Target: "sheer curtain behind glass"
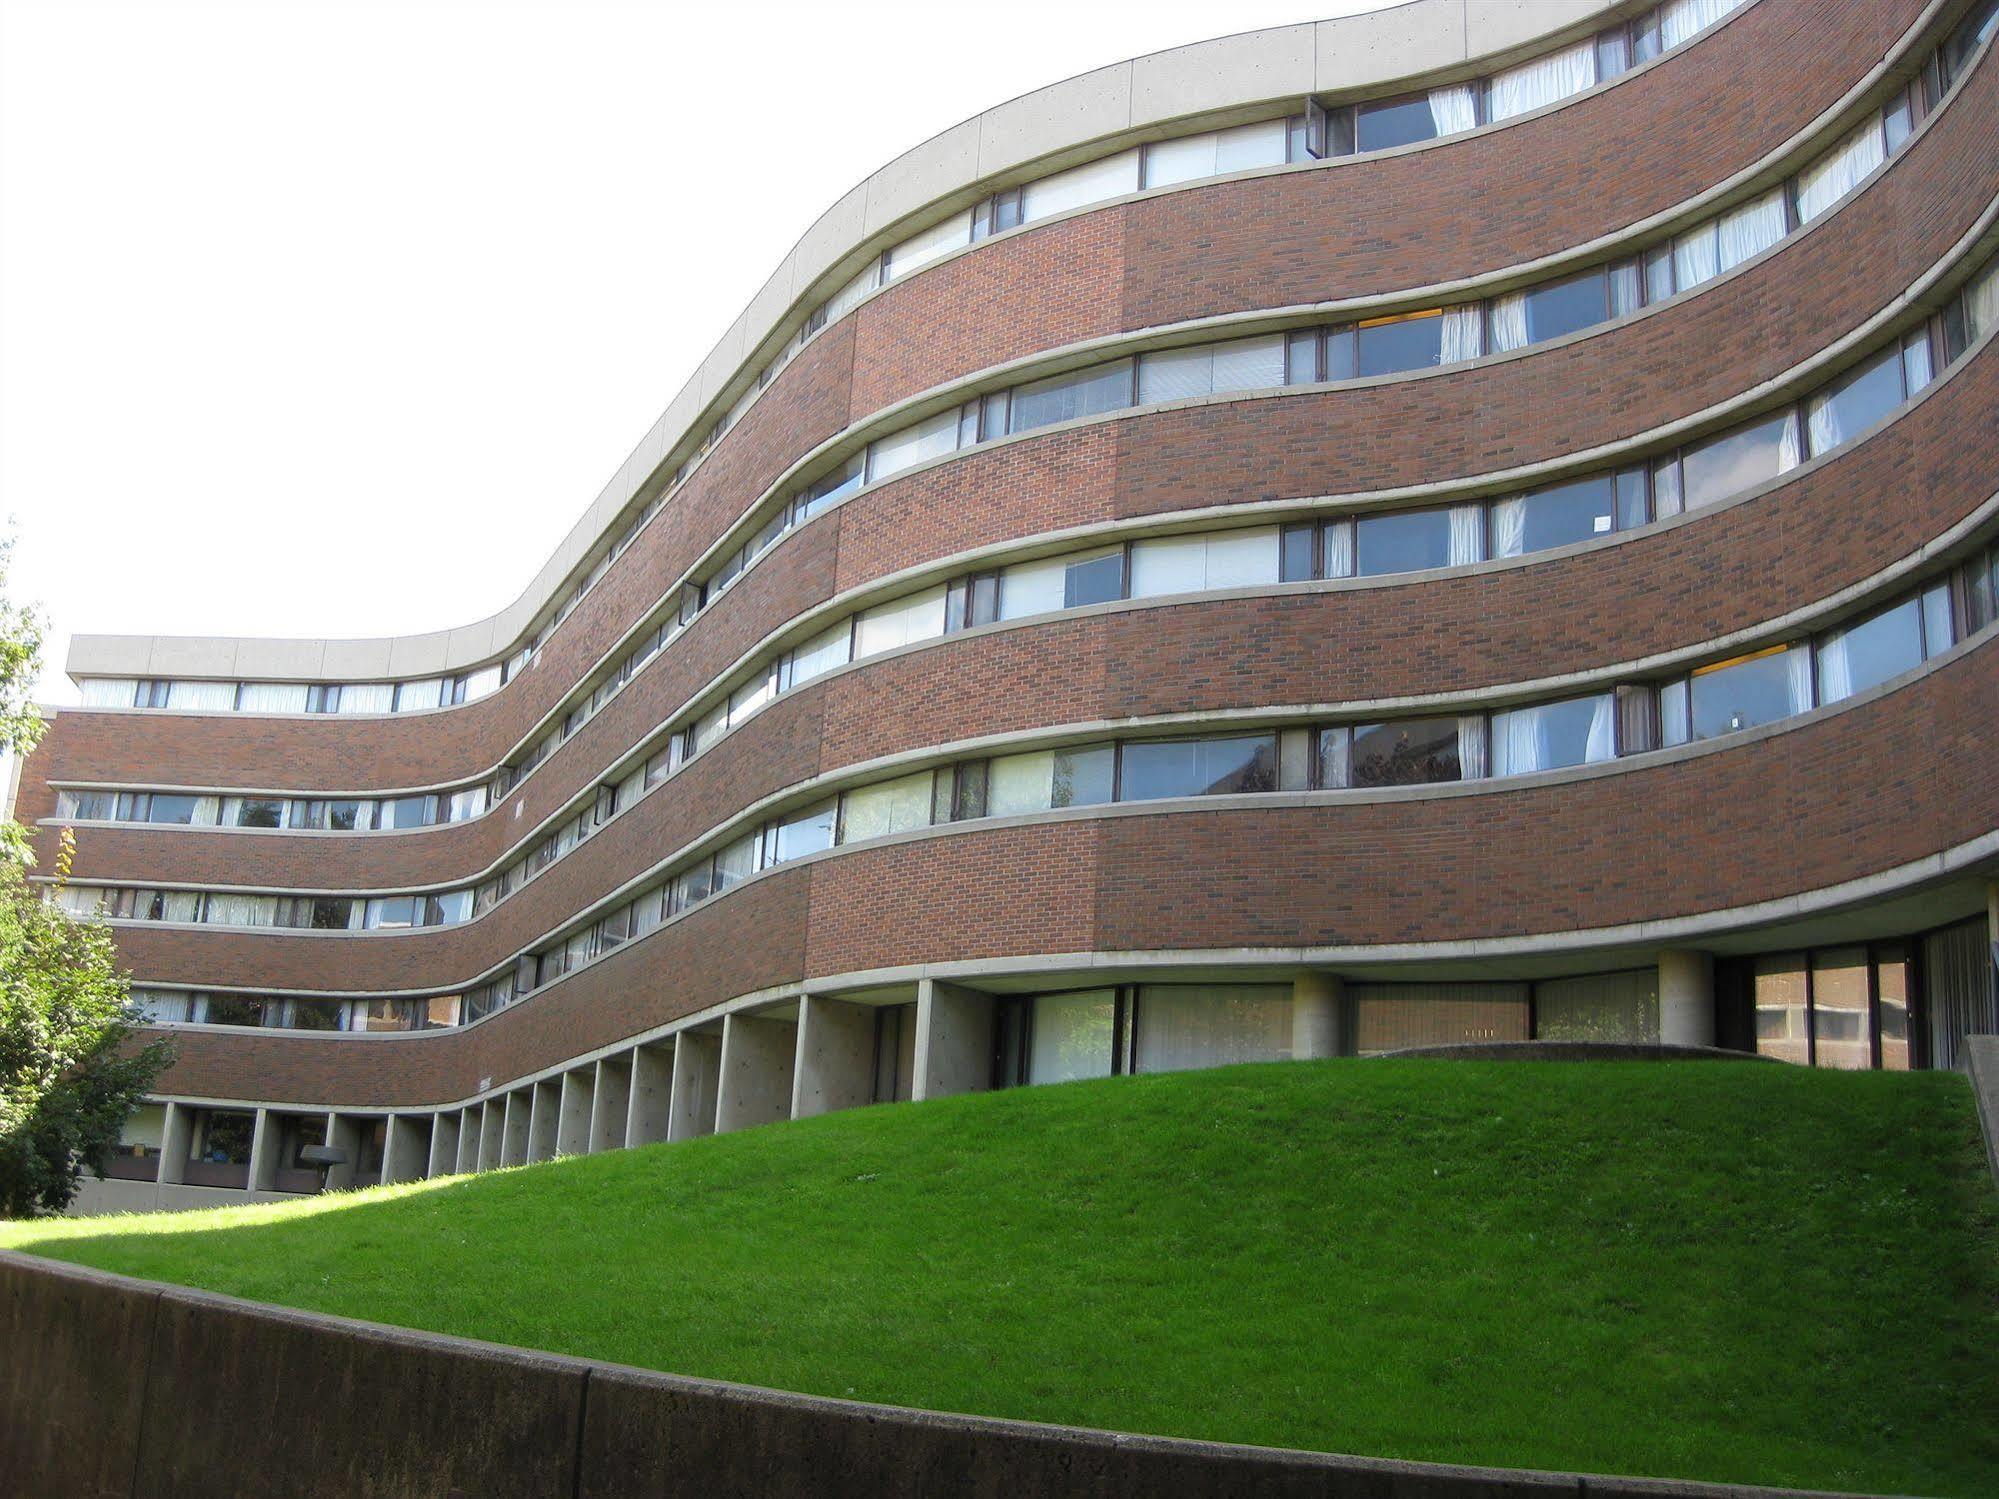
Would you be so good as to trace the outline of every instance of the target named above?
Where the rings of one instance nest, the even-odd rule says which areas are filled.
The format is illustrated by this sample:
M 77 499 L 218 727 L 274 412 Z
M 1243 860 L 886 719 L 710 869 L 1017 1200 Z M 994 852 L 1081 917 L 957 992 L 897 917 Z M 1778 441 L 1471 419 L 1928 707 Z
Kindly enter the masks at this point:
M 1595 43 L 1585 42 L 1561 52 L 1533 60 L 1494 76 L 1489 84 L 1488 111 L 1490 120 L 1499 121 L 1534 110 L 1589 88 L 1596 82 Z
M 1474 89 L 1469 85 L 1456 85 L 1429 91 L 1428 100 L 1436 134 L 1440 136 L 1471 130 L 1477 124 Z

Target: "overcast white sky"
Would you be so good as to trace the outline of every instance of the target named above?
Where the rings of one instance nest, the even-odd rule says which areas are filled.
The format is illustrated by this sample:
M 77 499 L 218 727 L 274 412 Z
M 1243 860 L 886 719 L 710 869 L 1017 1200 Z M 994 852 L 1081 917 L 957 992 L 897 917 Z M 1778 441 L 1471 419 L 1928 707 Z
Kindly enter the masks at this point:
M 1225 32 L 1379 8 L 1384 0 L 1148 0 L 1143 4 L 1015 0 L 1003 9 L 928 3 L 672 5 L 589 0 L 0 1 L 0 510 L 19 530 L 11 593 L 51 616 L 44 698 L 76 700 L 61 670 L 69 631 L 320 636 L 407 634 L 481 618 L 514 598 L 811 219 L 863 176 L 928 135 L 1006 98 L 1098 65 Z

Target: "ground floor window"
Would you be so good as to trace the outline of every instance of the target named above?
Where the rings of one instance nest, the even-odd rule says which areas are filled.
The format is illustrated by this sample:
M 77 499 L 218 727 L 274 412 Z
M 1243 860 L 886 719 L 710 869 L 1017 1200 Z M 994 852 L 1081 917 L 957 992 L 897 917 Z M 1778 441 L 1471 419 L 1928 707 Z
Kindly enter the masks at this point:
M 1762 955 L 1750 961 L 1747 983 L 1755 1052 L 1794 1064 L 1848 1070 L 1904 1070 L 1921 1063 L 1912 1024 L 1913 944 L 1899 940 Z
M 1649 1044 L 1659 1041 L 1657 968 L 1646 968 L 1614 973 L 1586 975 L 1538 981 L 1532 988 L 1534 1039 Z

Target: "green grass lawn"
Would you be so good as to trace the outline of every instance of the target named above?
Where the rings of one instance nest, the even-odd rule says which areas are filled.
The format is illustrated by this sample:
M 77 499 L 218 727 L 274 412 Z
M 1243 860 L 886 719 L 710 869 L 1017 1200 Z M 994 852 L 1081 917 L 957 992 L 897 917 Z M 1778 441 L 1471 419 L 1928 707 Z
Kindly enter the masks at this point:
M 1411 1060 L 1270 1065 L 1049 1087 L 860 1111 L 700 1141 L 288 1204 L 177 1215 L 0 1225 L 0 1245 L 248 1297 L 657 1368 L 860 1399 L 1133 1430 L 1398 1457 L 1796 1485 L 1973 1495 L 1999 1493 L 1999 1198 L 1985 1172 L 1969 1090 L 1956 1075 L 1838 1074 L 1767 1065 L 1478 1063 Z

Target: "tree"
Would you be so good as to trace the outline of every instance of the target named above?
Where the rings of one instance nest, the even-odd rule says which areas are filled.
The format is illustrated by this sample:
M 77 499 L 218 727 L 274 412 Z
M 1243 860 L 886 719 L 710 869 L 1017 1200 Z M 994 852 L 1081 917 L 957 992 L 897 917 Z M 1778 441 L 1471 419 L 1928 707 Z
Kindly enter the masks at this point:
M 140 1015 L 130 1002 L 128 978 L 120 968 L 107 924 L 101 918 L 71 915 L 29 883 L 26 873 L 33 856 L 19 824 L 0 821 L 0 1216 L 25 1216 L 37 1211 L 61 1211 L 75 1197 L 84 1167 L 100 1170 L 128 1115 L 174 1056 L 167 1042 L 132 1045 Z M 0 594 L 0 749 L 24 756 L 39 740 L 45 727 L 30 697 L 40 669 L 41 621 L 33 610 L 17 607 Z M 64 830 L 57 861 L 56 888 L 67 882 L 74 854 L 73 834 Z M 0 589 L 5 581 L 10 542 L 0 542 Z

